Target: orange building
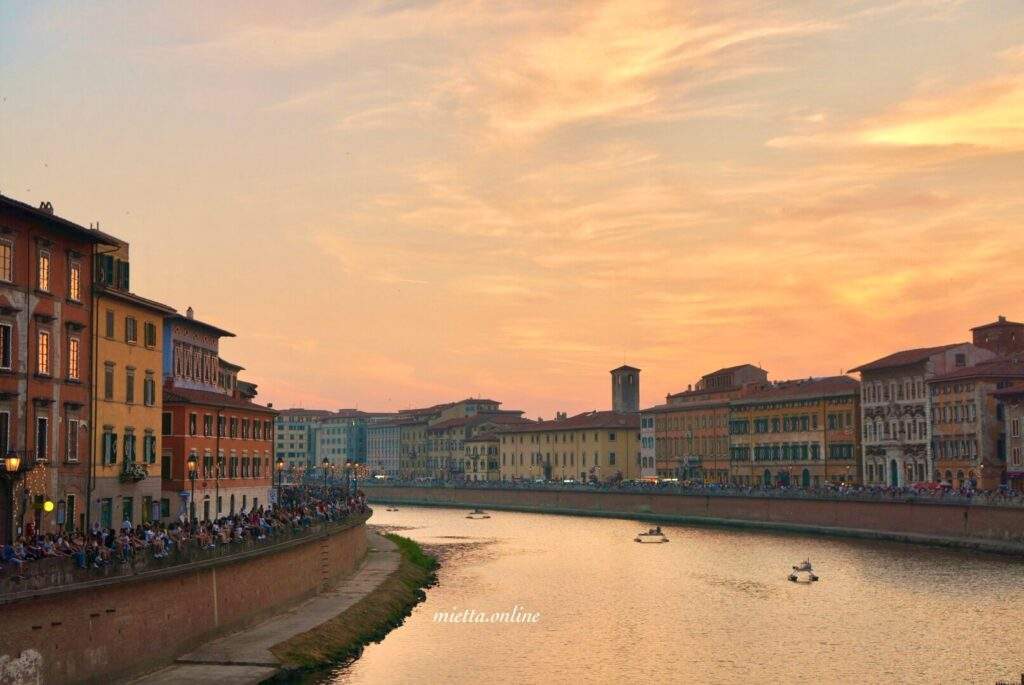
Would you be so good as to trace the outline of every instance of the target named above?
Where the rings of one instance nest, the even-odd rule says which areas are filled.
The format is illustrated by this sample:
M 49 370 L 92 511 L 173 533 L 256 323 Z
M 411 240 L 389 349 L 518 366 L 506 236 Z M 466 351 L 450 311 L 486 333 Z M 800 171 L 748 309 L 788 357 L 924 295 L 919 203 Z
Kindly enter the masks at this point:
M 972 366 L 954 370 L 934 377 L 927 382 L 931 398 L 932 447 L 936 465 L 934 479 L 956 488 L 967 486 L 977 489 L 990 490 L 997 488 L 1004 480 L 1006 465 L 1006 424 L 995 391 L 1024 382 L 1024 361 L 1010 358 L 984 361 Z
M 696 385 L 683 392 L 667 395 L 666 403 L 643 410 L 641 424 L 642 464 L 653 462 L 654 470 L 643 475 L 664 478 L 678 478 L 700 480 L 713 483 L 728 483 L 730 475 L 729 401 L 767 385 L 767 372 L 751 364 L 746 364 L 718 370 L 705 375 Z
M 233 335 L 213 325 L 196 320 L 190 307 L 184 316 L 176 314 L 165 318 L 164 335 L 163 449 L 161 467 L 163 498 L 168 501 L 171 517 L 188 516 L 190 500 L 195 502 L 195 515 L 203 521 L 269 504 L 274 474 L 273 463 L 275 410 L 252 402 L 256 386 L 237 380 L 239 366 L 225 362 L 219 358 L 219 338 Z M 187 464 L 192 457 L 197 465 L 193 484 Z
M 49 532 L 58 526 L 86 528 L 89 492 L 91 385 L 94 377 L 90 339 L 95 322 L 91 293 L 94 256 L 117 246 L 117 240 L 57 216 L 48 202 L 37 208 L 0 195 L 0 450 L 15 471 L 0 468 L 0 543 L 9 540 L 30 522 L 40 531 Z

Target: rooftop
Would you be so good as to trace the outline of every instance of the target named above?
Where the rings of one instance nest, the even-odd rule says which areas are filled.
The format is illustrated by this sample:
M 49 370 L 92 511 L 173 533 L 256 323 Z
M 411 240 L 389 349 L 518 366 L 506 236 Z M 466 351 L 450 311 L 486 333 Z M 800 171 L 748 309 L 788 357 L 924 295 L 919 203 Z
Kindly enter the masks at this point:
M 273 414 L 279 414 L 277 410 L 240 398 L 216 392 L 172 387 L 165 387 L 163 393 L 163 400 L 165 404 L 193 404 L 217 407 L 229 407 L 263 412 Z
M 782 381 L 777 381 L 769 387 L 752 393 L 744 397 L 732 400 L 732 405 L 771 402 L 789 400 L 854 395 L 859 392 L 860 382 L 846 375 L 834 376 Z
M 97 230 L 84 227 L 67 219 L 61 217 L 53 213 L 52 209 L 47 210 L 40 207 L 36 207 L 10 197 L 0 194 L 0 206 L 47 223 L 53 228 L 63 231 L 70 236 L 84 241 L 115 246 L 125 245 L 124 241 Z
M 682 412 L 728 406 L 730 400 L 727 398 L 722 398 L 718 400 L 712 400 L 677 403 L 666 403 L 657 405 L 641 410 L 641 413 L 663 413 Z
M 922 362 L 934 355 L 969 343 L 960 342 L 933 347 L 918 348 L 900 351 L 849 370 L 849 373 L 871 371 L 906 366 Z
M 165 318 L 169 321 L 186 324 L 202 329 L 218 337 L 235 337 L 235 334 L 211 324 L 206 323 L 189 316 L 176 313 Z
M 150 309 L 165 314 L 176 314 L 177 312 L 173 307 L 126 291 L 109 288 L 99 285 L 97 287 L 97 294 L 104 297 L 109 297 Z
M 975 331 L 993 327 L 1006 326 L 1024 326 L 1024 323 L 1021 323 L 1007 320 L 1005 316 L 999 315 L 996 321 L 990 323 L 977 326 L 970 329 L 971 331 Z
M 640 417 L 638 413 L 623 413 L 612 411 L 591 411 L 563 419 L 525 423 L 508 427 L 504 432 L 530 432 L 605 428 L 638 429 L 640 425 Z
M 1006 357 L 982 361 L 972 366 L 960 368 L 934 377 L 927 381 L 931 383 L 972 378 L 1024 378 L 1024 358 L 1012 357 Z

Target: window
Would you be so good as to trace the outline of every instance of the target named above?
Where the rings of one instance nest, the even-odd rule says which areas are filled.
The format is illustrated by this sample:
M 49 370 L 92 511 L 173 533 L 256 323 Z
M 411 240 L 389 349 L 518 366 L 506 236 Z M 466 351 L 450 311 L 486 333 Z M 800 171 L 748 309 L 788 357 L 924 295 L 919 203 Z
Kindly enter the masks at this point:
M 957 353 L 955 356 L 955 367 L 966 367 L 966 353 Z
M 3 238 L 0 242 L 0 280 L 7 282 L 13 282 L 13 243 L 9 240 Z
M 105 362 L 104 375 L 104 400 L 113 400 L 114 396 L 114 364 L 111 362 Z
M 48 417 L 41 416 L 36 418 L 36 459 L 42 461 L 48 460 Z
M 8 453 L 9 445 L 10 413 L 5 411 L 0 413 L 0 450 L 2 450 L 4 455 Z
M 130 404 L 135 402 L 135 369 L 131 368 L 126 368 L 126 385 L 125 402 Z
M 195 436 L 197 429 L 197 414 L 194 413 L 190 413 L 189 416 L 188 430 L 190 436 Z
M 37 342 L 37 373 L 41 375 L 50 375 L 50 333 L 47 331 L 39 331 Z
M 77 260 L 71 260 L 69 266 L 69 273 L 68 298 L 78 303 L 81 299 L 81 263 Z
M 105 311 L 105 337 L 112 340 L 115 336 L 115 316 L 113 311 L 109 309 Z
M 12 367 L 12 339 L 13 329 L 11 324 L 3 323 L 0 326 L 0 368 L 10 370 Z
M 151 464 L 155 464 L 156 458 L 156 437 L 152 432 L 147 430 L 146 434 L 144 436 L 144 441 L 143 445 L 144 449 L 143 459 L 145 463 Z
M 203 431 L 203 435 L 207 437 L 212 436 L 212 415 L 206 414 L 204 417 L 203 425 L 204 425 Z
M 172 412 L 162 412 L 162 435 L 168 436 L 172 434 Z
M 40 249 L 38 253 L 37 267 L 37 286 L 39 290 L 46 292 L 50 292 L 50 255 L 49 251 Z
M 110 427 L 106 427 L 103 432 L 102 447 L 102 459 L 104 464 L 111 465 L 116 463 L 117 457 L 117 436 Z
M 66 461 L 71 462 L 77 462 L 79 457 L 79 439 L 80 421 L 76 419 L 68 419 L 68 426 L 67 444 L 66 455 Z
M 157 333 L 155 324 L 147 321 L 144 325 L 144 342 L 146 346 L 152 348 L 156 346 Z
M 146 370 L 143 388 L 144 392 L 144 402 L 145 406 L 155 406 L 155 382 L 154 373 Z
M 125 462 L 136 462 L 136 438 L 133 429 L 126 428 L 123 440 L 123 451 Z
M 80 339 L 77 337 L 69 337 L 68 342 L 68 378 L 72 380 L 80 380 Z
M 137 320 L 133 317 L 126 317 L 125 322 L 125 342 L 132 344 L 137 343 Z

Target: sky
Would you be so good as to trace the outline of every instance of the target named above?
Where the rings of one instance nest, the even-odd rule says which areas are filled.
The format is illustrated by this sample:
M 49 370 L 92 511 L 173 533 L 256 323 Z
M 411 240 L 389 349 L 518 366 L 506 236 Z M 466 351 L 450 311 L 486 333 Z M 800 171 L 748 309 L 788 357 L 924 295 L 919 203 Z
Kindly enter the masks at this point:
M 610 407 L 610 370 L 625 362 L 640 368 L 643 404 L 655 404 L 719 367 L 755 362 L 777 379 L 835 374 L 898 349 L 969 340 L 969 328 L 1004 315 L 1024 319 L 1024 7 L 1019 0 L 741 1 L 522 2 L 386 2 L 0 2 L 0 193 L 31 203 L 50 200 L 58 214 L 130 241 L 134 291 L 237 333 L 221 349 L 275 406 L 392 410 L 484 395 L 535 417 Z

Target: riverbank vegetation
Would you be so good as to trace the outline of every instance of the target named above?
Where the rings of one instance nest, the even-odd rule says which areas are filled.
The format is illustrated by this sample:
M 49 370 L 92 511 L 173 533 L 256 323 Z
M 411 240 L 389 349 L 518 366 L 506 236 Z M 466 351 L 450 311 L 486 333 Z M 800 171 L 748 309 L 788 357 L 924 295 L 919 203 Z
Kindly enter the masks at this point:
M 334 668 L 356 659 L 367 644 L 379 642 L 392 630 L 402 624 L 415 605 L 425 599 L 425 590 L 436 582 L 437 559 L 427 553 L 413 540 L 394 534 L 384 535 L 395 544 L 401 555 L 399 567 L 375 590 L 335 618 L 305 633 L 296 636 L 275 646 L 272 651 L 285 666 L 273 682 L 313 682 L 329 668 Z

